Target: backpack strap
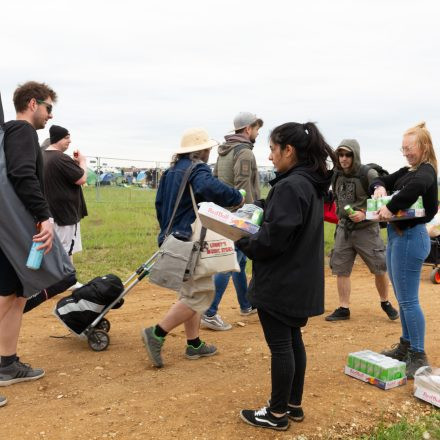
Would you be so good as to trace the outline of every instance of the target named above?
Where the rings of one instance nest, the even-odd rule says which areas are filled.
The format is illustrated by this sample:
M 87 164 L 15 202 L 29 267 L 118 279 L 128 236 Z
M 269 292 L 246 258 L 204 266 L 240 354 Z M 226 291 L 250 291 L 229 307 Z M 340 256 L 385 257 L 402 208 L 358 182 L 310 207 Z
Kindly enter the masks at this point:
M 366 194 L 368 194 L 369 184 L 368 177 L 368 173 L 370 170 L 372 168 L 367 165 L 361 165 L 359 171 L 359 178 L 361 182 L 363 188 Z
M 233 161 L 235 162 L 236 158 L 241 151 L 245 149 L 250 149 L 248 144 L 239 144 L 234 147 Z

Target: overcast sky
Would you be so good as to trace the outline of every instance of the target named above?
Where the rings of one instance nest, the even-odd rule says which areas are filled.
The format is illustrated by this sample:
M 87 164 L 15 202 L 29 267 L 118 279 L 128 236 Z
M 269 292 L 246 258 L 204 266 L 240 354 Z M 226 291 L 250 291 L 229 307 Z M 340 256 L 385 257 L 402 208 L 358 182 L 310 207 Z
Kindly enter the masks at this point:
M 268 166 L 268 134 L 275 126 L 288 121 L 315 121 L 330 144 L 335 147 L 342 138 L 355 137 L 360 143 L 363 162 L 379 162 L 392 172 L 404 163 L 399 150 L 403 130 L 424 119 L 438 148 L 440 140 L 440 35 L 438 2 L 397 0 L 254 1 L 242 0 L 166 1 L 38 1 L 3 2 L 0 7 L 2 52 L 0 57 L 1 75 L 0 89 L 7 119 L 15 118 L 11 95 L 18 84 L 29 80 L 46 81 L 59 95 L 53 119 L 39 134 L 41 142 L 48 136 L 48 128 L 52 123 L 69 128 L 73 142 L 84 154 L 167 162 L 179 144 L 182 132 L 189 127 L 203 127 L 219 142 L 231 128 L 234 115 L 240 111 L 252 111 L 265 121 L 254 150 L 259 164 Z

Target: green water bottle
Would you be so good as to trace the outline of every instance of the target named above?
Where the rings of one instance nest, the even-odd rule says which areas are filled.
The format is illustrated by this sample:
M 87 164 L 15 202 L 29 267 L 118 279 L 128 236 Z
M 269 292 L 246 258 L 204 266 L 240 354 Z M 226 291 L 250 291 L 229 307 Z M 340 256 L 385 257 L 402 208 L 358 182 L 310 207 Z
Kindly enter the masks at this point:
M 246 196 L 246 190 L 242 189 L 239 190 L 239 191 L 243 198 L 247 197 Z

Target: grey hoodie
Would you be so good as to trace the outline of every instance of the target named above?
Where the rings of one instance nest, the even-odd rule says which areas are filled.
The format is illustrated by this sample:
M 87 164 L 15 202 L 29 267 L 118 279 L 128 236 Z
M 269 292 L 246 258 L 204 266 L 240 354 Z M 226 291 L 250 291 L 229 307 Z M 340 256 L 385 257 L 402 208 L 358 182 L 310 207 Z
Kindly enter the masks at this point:
M 349 150 L 353 153 L 353 161 L 352 166 L 348 172 L 343 171 L 338 161 L 336 168 L 337 177 L 333 193 L 335 196 L 337 212 L 339 219 L 339 224 L 342 225 L 347 221 L 348 216 L 343 208 L 348 204 L 355 210 L 366 210 L 368 196 L 363 187 L 359 177 L 359 173 L 361 164 L 359 143 L 354 139 L 345 139 L 339 144 L 338 148 L 343 147 Z M 377 171 L 371 168 L 367 175 L 369 184 L 378 177 Z M 357 228 L 371 223 L 365 221 L 357 224 Z
M 223 182 L 237 189 L 244 189 L 246 192 L 245 203 L 251 203 L 260 198 L 259 175 L 255 157 L 252 151 L 253 145 L 248 138 L 239 133 L 225 136 L 225 143 L 219 146 L 218 151 L 218 158 L 214 170 L 214 176 L 218 177 Z

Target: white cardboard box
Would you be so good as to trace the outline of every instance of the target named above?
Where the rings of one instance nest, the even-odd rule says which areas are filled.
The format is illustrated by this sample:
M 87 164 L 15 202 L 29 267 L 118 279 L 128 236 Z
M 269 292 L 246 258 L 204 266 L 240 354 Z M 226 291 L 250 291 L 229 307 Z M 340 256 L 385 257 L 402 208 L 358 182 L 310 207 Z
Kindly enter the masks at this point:
M 425 209 L 408 209 L 406 210 L 401 210 L 388 221 L 392 221 L 405 220 L 413 218 L 424 217 L 425 215 Z M 375 221 L 384 221 L 379 219 L 377 211 L 366 211 L 366 220 Z
M 226 209 L 219 206 L 211 202 L 200 202 L 198 213 L 203 226 L 221 235 L 234 241 L 244 237 L 249 236 L 255 233 L 259 230 L 259 226 L 255 225 L 248 220 L 238 217 Z
M 369 383 L 377 387 L 385 390 L 404 385 L 408 382 L 406 377 L 386 382 L 361 372 L 352 368 L 347 365 L 345 368 L 345 374 L 360 380 L 364 382 Z

